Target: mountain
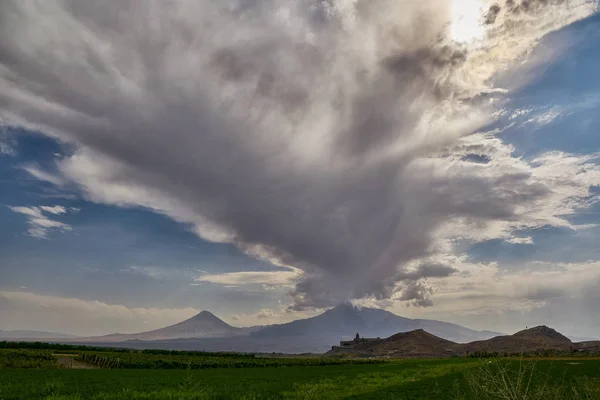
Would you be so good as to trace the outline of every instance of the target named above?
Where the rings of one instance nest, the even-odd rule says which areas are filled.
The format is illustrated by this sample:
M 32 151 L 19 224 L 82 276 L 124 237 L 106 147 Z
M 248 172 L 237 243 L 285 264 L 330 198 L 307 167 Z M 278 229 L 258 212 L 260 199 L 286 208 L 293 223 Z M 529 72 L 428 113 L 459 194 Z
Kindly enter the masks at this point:
M 364 307 L 357 307 L 349 303 L 344 303 L 315 317 L 295 321 L 285 324 L 269 326 L 253 333 L 252 336 L 269 337 L 282 337 L 303 336 L 320 337 L 351 338 L 357 332 L 364 337 L 388 337 L 400 332 L 404 332 L 421 329 L 443 338 L 457 342 L 465 342 L 490 338 L 502 334 L 497 332 L 477 331 L 458 325 L 446 322 L 431 320 L 411 319 L 398 316 L 388 311 Z
M 219 337 L 234 336 L 242 333 L 243 329 L 234 327 L 226 323 L 208 311 L 202 311 L 194 317 L 179 323 L 160 329 L 135 335 L 137 340 L 151 340 L 177 338 L 186 338 Z
M 205 311 L 181 323 L 153 331 L 134 334 L 116 334 L 98 337 L 81 339 L 76 341 L 99 345 L 116 345 L 135 348 L 161 348 L 183 350 L 257 352 L 303 353 L 308 352 L 321 353 L 330 349 L 332 343 L 353 337 L 358 331 L 362 336 L 373 337 L 388 337 L 400 332 L 406 332 L 421 328 L 445 339 L 460 342 L 490 338 L 501 333 L 472 330 L 458 325 L 440 321 L 411 319 L 398 316 L 385 310 L 363 307 L 356 307 L 349 303 L 344 303 L 317 316 L 288 323 L 261 327 L 238 328 L 227 324 L 209 312 Z
M 67 334 L 52 332 L 37 331 L 27 330 L 12 330 L 8 331 L 4 330 L 0 330 L 0 339 L 43 339 L 72 338 L 76 338 L 77 336 Z
M 128 334 L 121 334 L 119 333 L 96 337 L 86 338 L 80 341 L 116 342 L 137 341 L 150 341 L 176 339 L 199 338 L 214 338 L 238 336 L 248 334 L 252 328 L 240 328 L 234 327 L 226 323 L 208 311 L 203 311 L 195 316 L 184 321 L 164 328 L 140 333 Z

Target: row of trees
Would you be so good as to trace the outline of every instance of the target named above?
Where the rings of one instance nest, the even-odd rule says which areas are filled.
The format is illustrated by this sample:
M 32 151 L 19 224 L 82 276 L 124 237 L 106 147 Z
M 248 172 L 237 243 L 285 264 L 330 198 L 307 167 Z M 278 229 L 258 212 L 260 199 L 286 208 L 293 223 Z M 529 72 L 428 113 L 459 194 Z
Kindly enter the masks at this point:
M 254 354 L 245 353 L 223 352 L 187 351 L 166 350 L 154 349 L 138 350 L 123 348 L 118 348 L 102 347 L 82 345 L 75 345 L 58 343 L 36 342 L 22 342 L 0 341 L 0 349 L 17 349 L 44 350 L 80 352 L 84 351 L 110 353 L 134 353 L 154 355 L 163 355 L 176 356 L 180 355 L 187 356 L 210 357 L 237 358 L 255 358 Z

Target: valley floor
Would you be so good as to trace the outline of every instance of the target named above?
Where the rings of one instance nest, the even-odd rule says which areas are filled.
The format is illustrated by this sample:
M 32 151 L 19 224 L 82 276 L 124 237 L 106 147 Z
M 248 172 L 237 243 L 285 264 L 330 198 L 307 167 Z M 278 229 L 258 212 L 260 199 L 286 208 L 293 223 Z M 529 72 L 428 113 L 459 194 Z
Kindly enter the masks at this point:
M 382 364 L 243 368 L 217 368 L 196 370 L 100 369 L 85 370 L 67 369 L 23 369 L 9 368 L 0 370 L 0 400 L 32 399 L 59 400 L 94 399 L 98 400 L 111 399 L 312 399 L 488 399 L 600 399 L 600 359 L 581 359 L 497 360 L 453 359 L 437 360 L 400 360 Z

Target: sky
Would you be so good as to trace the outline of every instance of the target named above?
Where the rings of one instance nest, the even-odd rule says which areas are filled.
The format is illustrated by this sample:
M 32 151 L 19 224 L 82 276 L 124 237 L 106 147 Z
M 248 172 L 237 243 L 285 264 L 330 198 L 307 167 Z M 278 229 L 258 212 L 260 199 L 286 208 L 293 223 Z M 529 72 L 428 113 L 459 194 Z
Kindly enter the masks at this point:
M 86 335 L 142 331 L 162 327 L 207 309 L 237 327 L 278 323 L 315 315 L 346 300 L 409 317 L 446 320 L 473 328 L 510 332 L 543 323 L 572 336 L 596 337 L 600 326 L 600 103 L 600 18 L 597 1 L 377 0 L 284 1 L 262 0 L 143 2 L 128 0 L 100 5 L 91 0 L 45 2 L 10 0 L 0 3 L 0 329 L 30 329 Z

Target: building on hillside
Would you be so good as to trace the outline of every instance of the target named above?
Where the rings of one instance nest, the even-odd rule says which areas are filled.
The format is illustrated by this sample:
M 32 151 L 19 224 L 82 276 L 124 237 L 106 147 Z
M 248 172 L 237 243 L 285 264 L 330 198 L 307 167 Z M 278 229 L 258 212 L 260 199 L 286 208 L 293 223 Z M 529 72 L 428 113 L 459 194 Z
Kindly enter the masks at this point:
M 332 349 L 351 349 L 357 345 L 358 344 L 370 342 L 374 342 L 381 341 L 381 337 L 373 338 L 368 338 L 360 337 L 359 333 L 357 333 L 354 339 L 349 341 L 340 341 L 340 345 L 338 346 L 332 346 Z

